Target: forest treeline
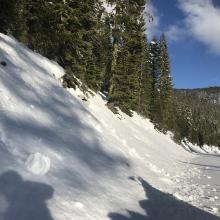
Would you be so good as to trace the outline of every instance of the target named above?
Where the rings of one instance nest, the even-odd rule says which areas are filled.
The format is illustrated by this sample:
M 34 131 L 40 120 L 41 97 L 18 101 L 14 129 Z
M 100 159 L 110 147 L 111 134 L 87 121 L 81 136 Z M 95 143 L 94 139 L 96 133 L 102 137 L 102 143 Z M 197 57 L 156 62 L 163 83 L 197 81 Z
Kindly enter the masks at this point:
M 176 119 L 177 127 L 176 136 L 178 135 L 177 139 L 183 138 L 187 138 L 190 142 L 198 144 L 201 146 L 205 144 L 212 145 L 220 147 L 220 87 L 209 87 L 211 88 L 191 89 L 185 90 L 183 89 L 175 90 L 174 102 L 174 106 L 177 112 L 175 113 L 177 120 Z
M 104 4 L 109 4 L 113 9 L 111 12 L 107 13 L 101 0 L 52 0 L 48 1 L 44 0 L 1 0 L 0 5 L 0 31 L 4 33 L 12 35 L 32 49 L 57 62 L 66 70 L 66 74 L 63 79 L 64 87 L 71 87 L 80 86 L 82 90 L 86 92 L 88 88 L 94 91 L 101 91 L 106 94 L 108 101 L 108 107 L 114 111 L 119 107 L 122 111 L 131 116 L 134 110 L 143 116 L 151 119 L 157 129 L 165 133 L 168 131 L 173 131 L 175 140 L 180 141 L 184 138 L 190 138 L 197 143 L 208 143 L 204 137 L 202 142 L 200 136 L 204 134 L 195 129 L 193 136 L 198 136 L 192 139 L 188 131 L 186 133 L 187 128 L 182 128 L 188 123 L 187 118 L 183 117 L 182 103 L 178 103 L 178 99 L 174 93 L 170 71 L 170 62 L 167 43 L 164 33 L 160 36 L 159 40 L 155 37 L 149 40 L 146 31 L 147 26 L 146 21 L 151 20 L 151 16 L 147 14 L 145 9 L 149 4 L 144 0 L 105 0 Z

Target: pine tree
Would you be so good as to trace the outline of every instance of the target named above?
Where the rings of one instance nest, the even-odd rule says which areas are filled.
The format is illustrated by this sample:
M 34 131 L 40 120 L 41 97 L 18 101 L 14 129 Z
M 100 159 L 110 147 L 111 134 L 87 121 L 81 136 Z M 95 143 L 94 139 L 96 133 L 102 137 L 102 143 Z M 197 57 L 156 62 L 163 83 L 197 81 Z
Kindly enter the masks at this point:
M 54 3 L 51 0 L 50 4 L 48 1 L 44 0 L 37 1 L 31 0 L 26 0 L 23 5 L 22 12 L 22 16 L 25 17 L 25 25 L 26 31 L 25 35 L 26 35 L 25 39 L 20 34 L 19 39 L 24 42 L 26 40 L 29 47 L 50 58 L 53 58 L 54 54 L 50 52 L 55 46 L 53 39 L 55 36 L 55 32 L 54 27 L 55 19 L 52 8 Z
M 100 89 L 101 83 L 101 71 L 98 67 L 98 59 L 94 51 L 95 50 L 94 45 L 96 41 L 98 26 L 98 14 L 99 6 L 98 8 L 99 1 L 95 0 L 79 1 L 66 1 L 64 9 L 62 7 L 60 12 L 61 16 L 61 24 L 58 26 L 61 30 L 58 32 L 62 33 L 62 42 L 59 43 L 59 54 L 63 54 L 62 58 L 64 63 L 65 67 L 69 69 L 68 75 L 64 77 L 67 84 L 72 82 L 70 86 L 75 83 L 71 79 L 75 77 L 75 76 L 81 80 L 83 84 L 92 89 L 96 90 Z
M 175 122 L 173 129 L 174 135 L 174 140 L 178 142 L 182 142 L 180 141 L 182 140 L 189 137 L 190 131 L 191 128 L 193 123 L 192 114 L 190 107 L 185 104 L 181 103 L 179 106 L 178 101 L 177 99 L 175 102 L 174 108 Z
M 160 40 L 159 49 L 160 47 L 159 60 L 159 73 L 160 71 L 158 84 L 160 98 L 161 118 L 162 119 L 161 124 L 162 129 L 166 132 L 168 129 L 172 129 L 173 121 L 172 107 L 173 105 L 172 101 L 173 99 L 173 95 L 172 80 L 170 74 L 170 63 L 169 59 L 167 43 L 164 35 L 163 33 Z
M 160 51 L 159 44 L 156 37 L 154 37 L 151 42 L 150 45 L 150 65 L 152 82 L 151 89 L 150 111 L 150 117 L 151 121 L 156 125 L 154 126 L 160 129 L 160 127 L 159 125 L 162 119 L 161 118 L 161 112 L 160 99 L 159 86 L 160 66 Z
M 15 1 L 2 0 L 1 2 L 0 0 L 0 32 L 5 33 L 7 33 L 12 21 L 13 15 L 14 17 Z
M 112 65 L 112 35 L 111 20 L 111 16 L 107 15 L 105 15 L 104 19 L 103 28 L 103 32 L 102 41 L 101 41 L 103 46 L 102 55 L 103 58 L 104 56 L 104 68 L 103 81 L 101 90 L 104 92 L 105 92 L 109 93 L 110 85 L 110 81 L 112 77 L 112 73 L 111 69 Z
M 122 1 L 115 2 L 116 6 L 116 11 L 114 17 L 113 36 L 112 69 L 112 77 L 109 96 L 109 102 L 113 103 L 117 106 L 123 111 L 130 115 L 131 115 L 131 110 L 137 110 L 138 99 L 139 93 L 139 81 L 142 67 L 141 62 L 144 63 L 142 58 L 140 62 L 140 57 L 143 56 L 144 48 L 142 44 L 142 40 L 144 32 L 143 11 L 144 11 L 145 1 L 130 1 L 126 2 Z
M 1 0 L 0 3 L 0 32 L 7 34 L 10 34 L 19 39 L 23 40 L 26 35 L 26 30 L 25 21 L 26 17 L 23 16 L 23 10 L 25 2 L 25 0 L 17 0 L 19 1 L 13 0 L 9 1 L 5 0 Z
M 139 84 L 139 88 L 138 107 L 137 111 L 141 114 L 146 117 L 149 117 L 150 115 L 150 106 L 152 87 L 152 79 L 150 65 L 150 59 L 149 48 L 146 37 L 144 35 L 141 42 L 142 42 L 143 49 L 144 48 L 142 56 L 140 58 L 140 65 Z

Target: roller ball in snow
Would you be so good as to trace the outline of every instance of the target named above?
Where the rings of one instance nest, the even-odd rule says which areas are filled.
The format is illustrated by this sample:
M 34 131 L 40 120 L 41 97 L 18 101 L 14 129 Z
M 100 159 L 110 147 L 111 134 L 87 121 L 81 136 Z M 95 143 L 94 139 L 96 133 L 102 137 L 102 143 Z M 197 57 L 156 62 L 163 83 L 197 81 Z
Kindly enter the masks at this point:
M 28 170 L 32 173 L 36 175 L 45 175 L 50 169 L 50 163 L 51 165 L 50 159 L 49 157 L 45 155 L 38 152 L 37 153 L 31 154 L 27 159 L 25 163 L 26 166 Z

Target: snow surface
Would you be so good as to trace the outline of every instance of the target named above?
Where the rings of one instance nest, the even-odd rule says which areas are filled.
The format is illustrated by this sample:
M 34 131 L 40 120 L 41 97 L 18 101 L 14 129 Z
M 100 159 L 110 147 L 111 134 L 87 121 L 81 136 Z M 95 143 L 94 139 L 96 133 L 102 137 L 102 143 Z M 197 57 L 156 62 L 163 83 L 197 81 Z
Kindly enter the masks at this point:
M 214 146 L 206 146 L 208 145 L 200 146 L 196 145 L 191 143 L 187 140 L 186 139 L 182 141 L 182 145 L 187 151 L 196 153 L 209 154 L 215 154 L 220 155 L 220 149 L 218 147 Z
M 217 155 L 205 155 L 193 154 L 173 142 L 169 136 L 157 132 L 149 121 L 136 114 L 131 118 L 123 114 L 115 115 L 107 108 L 102 93 L 90 98 L 88 102 L 82 101 L 82 92 L 78 90 L 64 90 L 57 79 L 63 76 L 64 72 L 57 64 L 29 50 L 13 38 L 0 34 L 0 61 L 5 61 L 7 66 L 0 66 L 0 180 L 0 220 L 92 220 L 140 220 L 145 219 L 154 220 L 219 219 L 219 191 L 220 187 L 218 183 L 219 168 Z

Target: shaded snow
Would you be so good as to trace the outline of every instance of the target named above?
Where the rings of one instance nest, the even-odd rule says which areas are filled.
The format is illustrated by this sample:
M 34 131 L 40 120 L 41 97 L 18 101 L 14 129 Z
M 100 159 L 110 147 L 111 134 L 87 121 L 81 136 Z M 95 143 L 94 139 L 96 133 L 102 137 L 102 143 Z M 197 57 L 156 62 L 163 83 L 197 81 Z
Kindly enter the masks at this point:
M 192 163 L 197 157 L 172 141 L 169 136 L 157 132 L 149 121 L 136 114 L 131 118 L 121 113 L 121 116 L 115 115 L 105 106 L 106 102 L 102 95 L 98 94 L 90 98 L 88 102 L 82 101 L 80 90 L 64 90 L 61 85 L 55 78 L 60 78 L 64 73 L 63 69 L 53 62 L 29 50 L 11 38 L 0 34 L 0 61 L 8 62 L 6 67 L 0 66 L 0 191 L 0 219 L 7 220 L 28 220 L 32 219 L 51 220 L 98 220 L 153 219 L 158 220 L 171 219 L 176 215 L 178 220 L 189 219 L 218 219 L 207 212 L 219 213 L 215 201 L 205 209 L 206 204 L 200 201 L 205 195 L 208 186 L 204 184 L 204 188 L 193 181 L 202 175 L 201 171 Z M 207 178 L 212 175 L 207 175 L 206 181 L 214 181 Z M 202 211 L 194 206 L 207 210 Z

